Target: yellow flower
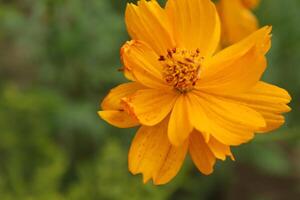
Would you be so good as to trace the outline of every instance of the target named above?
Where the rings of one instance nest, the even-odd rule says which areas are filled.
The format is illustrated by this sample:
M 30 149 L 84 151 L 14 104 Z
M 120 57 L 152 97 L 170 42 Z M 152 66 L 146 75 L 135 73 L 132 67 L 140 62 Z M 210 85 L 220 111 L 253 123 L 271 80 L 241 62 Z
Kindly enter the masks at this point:
M 178 172 L 188 152 L 196 166 L 204 175 L 212 173 L 216 159 L 226 160 L 227 155 L 234 159 L 230 149 L 231 145 L 239 145 L 252 139 L 255 133 L 264 133 L 277 128 L 284 123 L 283 113 L 291 110 L 286 104 L 290 102 L 290 96 L 285 90 L 259 80 L 266 68 L 266 60 L 265 55 L 271 46 L 270 37 L 271 27 L 264 27 L 240 42 L 215 54 L 220 38 L 220 24 L 215 5 L 209 0 L 169 0 L 165 8 L 161 8 L 157 2 L 141 0 L 137 5 L 128 4 L 126 11 L 126 25 L 132 40 L 126 43 L 121 50 L 121 58 L 123 62 L 125 75 L 131 82 L 123 84 L 113 89 L 103 101 L 101 106 L 103 110 L 98 113 L 104 120 L 113 125 L 122 128 L 132 127 L 141 125 L 132 143 L 129 154 L 129 170 L 134 174 L 143 173 L 144 183 L 153 178 L 154 184 L 164 184 L 171 180 Z
M 260 0 L 221 0 L 217 5 L 218 11 L 220 16 L 222 27 L 222 42 L 221 40 L 223 46 L 227 46 L 235 43 L 239 41 L 244 38 L 258 29 L 258 21 L 256 17 L 252 12 L 251 9 L 253 9 L 259 4 Z

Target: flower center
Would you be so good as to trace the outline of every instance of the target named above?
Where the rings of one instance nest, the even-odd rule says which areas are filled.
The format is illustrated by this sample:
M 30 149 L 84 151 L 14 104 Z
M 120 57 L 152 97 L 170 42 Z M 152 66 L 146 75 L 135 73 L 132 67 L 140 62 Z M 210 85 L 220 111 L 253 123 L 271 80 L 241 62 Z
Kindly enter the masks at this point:
M 170 85 L 182 93 L 192 90 L 196 83 L 199 78 L 200 74 L 201 63 L 203 58 L 200 54 L 199 48 L 194 51 L 183 49 L 176 48 L 167 51 L 167 56 L 160 56 L 159 61 L 163 63 L 163 76 L 168 85 Z

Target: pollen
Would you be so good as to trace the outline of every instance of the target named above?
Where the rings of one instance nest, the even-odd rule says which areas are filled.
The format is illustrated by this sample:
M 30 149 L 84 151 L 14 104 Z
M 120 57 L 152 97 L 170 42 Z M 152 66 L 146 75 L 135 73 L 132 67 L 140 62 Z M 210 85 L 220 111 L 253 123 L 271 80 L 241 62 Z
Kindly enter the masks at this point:
M 193 51 L 184 49 L 175 48 L 168 50 L 166 56 L 160 56 L 159 61 L 163 63 L 163 76 L 167 84 L 173 86 L 177 90 L 182 93 L 184 93 L 193 89 L 196 83 L 200 76 L 201 65 L 203 58 L 200 54 L 199 48 Z

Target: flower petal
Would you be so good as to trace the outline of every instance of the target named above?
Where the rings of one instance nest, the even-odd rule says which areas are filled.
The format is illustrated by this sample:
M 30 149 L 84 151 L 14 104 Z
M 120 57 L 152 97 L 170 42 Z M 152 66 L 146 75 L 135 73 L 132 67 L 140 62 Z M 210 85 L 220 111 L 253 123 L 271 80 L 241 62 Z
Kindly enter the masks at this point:
M 255 110 L 260 113 L 264 118 L 266 122 L 267 126 L 259 130 L 262 132 L 267 132 L 278 128 L 285 122 L 284 117 L 280 114 L 288 112 L 291 110 L 289 106 L 285 105 L 291 101 L 291 98 L 287 91 L 274 85 L 269 84 L 264 82 L 259 82 L 246 93 L 237 95 L 230 95 L 225 98 L 229 98 L 236 102 L 249 107 Z
M 242 0 L 221 0 L 218 4 L 217 8 L 218 8 L 222 26 L 222 42 L 224 46 L 228 45 L 233 44 L 239 41 L 252 33 L 258 29 L 258 21 L 256 17 L 247 6 L 254 6 L 253 3 L 248 0 L 243 2 Z
M 129 155 L 129 170 L 134 174 L 142 173 L 145 184 L 151 177 L 156 185 L 164 184 L 170 181 L 178 172 L 185 158 L 188 147 L 188 142 L 186 142 L 181 146 L 178 147 L 172 146 L 168 139 L 167 134 L 167 120 L 164 120 L 163 122 L 155 126 L 151 127 L 142 126 L 137 133 L 134 139 L 130 148 Z
M 168 92 L 162 90 L 148 89 L 140 90 L 135 93 L 127 98 L 123 98 L 123 102 L 127 105 L 127 108 L 131 114 L 132 112 L 140 122 L 140 123 L 144 125 L 151 126 L 155 125 L 162 121 L 170 112 L 175 104 L 176 98 L 178 94 L 172 91 Z
M 126 73 L 133 77 L 131 78 L 148 87 L 153 88 L 163 88 L 167 89 L 170 88 L 163 79 L 162 70 L 163 65 L 158 61 L 159 57 L 151 48 L 150 46 L 145 43 L 141 41 L 137 41 L 133 40 L 133 41 L 128 42 L 122 47 L 121 52 L 121 56 L 125 69 Z
M 193 93 L 189 94 L 190 101 L 192 110 L 193 110 L 191 119 L 194 127 L 199 131 L 205 136 L 205 141 L 209 143 L 210 135 L 214 137 L 219 141 L 227 145 L 239 145 L 243 143 L 247 142 L 252 139 L 254 135 L 253 133 L 254 131 L 243 125 L 231 122 L 233 121 L 227 119 L 229 117 L 225 118 L 217 112 L 214 109 L 211 104 L 204 99 Z
M 172 23 L 174 35 L 177 47 L 186 48 L 192 50 L 200 49 L 200 53 L 205 57 L 213 54 L 218 46 L 220 38 L 220 24 L 217 12 L 215 7 L 213 3 L 209 0 L 168 0 L 166 7 L 166 11 L 168 14 Z
M 266 68 L 267 63 L 264 55 L 259 54 L 256 49 L 253 48 L 243 56 L 227 66 L 226 63 L 219 63 L 219 69 L 215 69 L 215 73 L 209 77 L 205 76 L 205 72 L 203 72 L 203 76 L 201 81 L 198 84 L 197 88 L 200 90 L 204 90 L 212 93 L 223 94 L 231 94 L 244 92 L 255 85 L 260 79 L 262 75 Z
M 127 5 L 125 17 L 127 29 L 132 39 L 136 40 L 140 40 L 145 42 L 149 45 L 155 50 L 157 54 L 162 55 L 166 54 L 166 50 L 174 47 L 174 41 L 172 37 L 172 31 L 170 23 L 165 11 L 160 6 L 155 0 L 148 1 L 144 0 L 140 0 L 137 6 L 131 3 Z
M 265 53 L 269 50 L 271 43 L 270 37 L 271 27 L 266 26 L 257 31 L 238 43 L 227 48 L 216 54 L 213 58 L 204 60 L 200 77 L 200 79 L 197 83 L 196 88 L 213 93 L 224 94 L 233 94 L 245 92 L 255 85 L 259 80 L 266 67 L 266 62 Z
M 215 157 L 219 159 L 224 160 L 226 159 L 226 156 L 230 156 L 232 160 L 235 160 L 232 153 L 231 154 L 230 146 L 224 144 L 220 142 L 213 137 L 211 137 L 207 145 L 208 145 L 210 149 L 215 156 Z
M 229 121 L 235 124 L 254 130 L 265 127 L 266 125 L 264 118 L 256 111 L 255 110 L 241 104 L 229 101 L 228 100 L 224 98 L 198 92 L 196 93 L 201 100 L 202 104 L 202 105 L 208 108 L 213 112 L 223 118 L 224 120 Z
M 279 128 L 285 123 L 285 117 L 279 114 L 274 114 L 269 112 L 261 111 L 260 112 L 265 119 L 267 125 L 265 126 L 267 127 L 262 128 L 257 132 L 260 133 L 266 133 L 275 130 Z
M 257 84 L 246 93 L 237 95 L 236 96 L 232 96 L 232 98 L 236 97 L 238 99 L 242 99 L 247 102 L 251 104 L 259 103 L 262 105 L 269 106 L 271 110 L 273 107 L 270 106 L 270 102 L 271 103 L 278 106 L 289 103 L 291 101 L 291 97 L 287 91 L 281 88 L 271 84 L 261 81 L 260 80 Z M 281 108 L 281 109 L 285 110 L 285 106 Z M 282 112 L 287 112 L 290 110 L 286 110 Z M 276 110 L 279 108 L 275 108 Z
M 233 63 L 238 59 L 242 57 L 247 53 L 253 48 L 257 49 L 257 51 L 264 55 L 265 54 L 267 53 L 270 48 L 271 44 L 271 33 L 272 27 L 268 26 L 266 26 L 256 31 L 241 41 L 224 49 L 216 54 L 212 59 L 206 59 L 203 67 L 205 67 L 205 74 L 201 74 L 206 76 L 210 76 L 223 68 L 219 65 L 225 65 L 223 64 L 229 65 Z
M 212 173 L 213 172 L 213 168 L 215 164 L 216 160 L 216 158 L 213 153 L 205 142 L 203 137 L 201 133 L 195 131 L 190 135 L 189 146 L 189 152 L 193 161 L 196 166 L 203 174 L 208 175 Z
M 110 90 L 109 94 L 105 97 L 101 104 L 101 108 L 104 110 L 118 110 L 123 109 L 122 105 L 121 104 L 121 100 L 122 98 L 132 94 L 138 90 L 143 89 L 145 89 L 146 88 L 142 85 L 136 82 L 128 82 L 130 83 L 125 83 L 118 86 Z
M 192 132 L 193 128 L 190 118 L 190 116 L 189 103 L 186 95 L 180 95 L 177 99 L 171 114 L 169 123 L 168 128 L 168 136 L 172 144 L 178 146 L 182 144 L 188 137 L 191 132 Z
M 138 83 L 134 82 L 132 82 L 128 83 L 122 84 L 115 88 L 111 90 L 109 94 L 105 97 L 101 104 L 101 106 L 104 111 L 99 111 L 98 114 L 101 118 L 110 124 L 117 127 L 122 128 L 128 128 L 133 127 L 139 125 L 139 123 L 137 119 L 133 116 L 129 115 L 124 109 L 121 103 L 121 99 L 126 96 L 130 95 L 140 89 L 144 89 L 145 87 Z
M 116 127 L 121 128 L 129 128 L 134 127 L 139 125 L 139 121 L 135 118 L 129 115 L 127 112 L 123 111 L 114 110 L 111 110 L 107 111 L 99 111 L 98 114 L 101 118 L 110 124 Z

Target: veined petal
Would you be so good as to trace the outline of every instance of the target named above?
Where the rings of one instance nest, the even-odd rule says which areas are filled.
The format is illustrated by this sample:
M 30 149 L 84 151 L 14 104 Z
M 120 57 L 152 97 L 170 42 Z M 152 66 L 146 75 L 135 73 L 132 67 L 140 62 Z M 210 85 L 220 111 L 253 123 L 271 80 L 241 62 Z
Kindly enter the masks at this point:
M 216 115 L 210 114 L 215 117 L 216 121 L 213 127 L 214 127 L 212 134 L 216 139 L 224 144 L 228 145 L 237 146 L 248 142 L 254 138 L 254 131 L 252 130 L 247 129 L 243 128 L 224 120 L 218 116 Z
M 227 65 L 232 63 L 236 60 L 244 56 L 247 52 L 254 47 L 255 48 L 260 52 L 263 54 L 266 54 L 270 48 L 271 42 L 271 33 L 272 27 L 268 26 L 265 26 L 258 30 L 253 33 L 239 42 L 226 48 L 219 52 L 211 59 L 206 59 L 203 67 L 205 67 L 205 76 L 213 75 L 215 72 L 223 68 L 219 64 Z M 202 76 L 204 75 L 203 73 Z
M 239 97 L 243 97 L 243 101 L 244 100 L 251 103 L 257 103 L 257 101 L 262 104 L 264 105 L 272 103 L 276 105 L 285 104 L 289 103 L 291 101 L 291 97 L 287 91 L 281 88 L 271 84 L 261 81 L 259 81 L 256 85 L 247 92 L 243 94 L 238 95 L 237 98 Z
M 226 94 L 232 94 L 245 92 L 255 85 L 260 79 L 267 66 L 267 62 L 264 55 L 258 48 L 252 47 L 242 56 L 232 60 L 220 60 L 215 62 L 214 65 L 207 66 L 203 69 L 201 78 L 196 85 L 199 90 L 204 90 L 211 93 Z M 219 56 L 216 56 L 217 61 Z
M 203 64 L 200 79 L 198 82 L 196 87 L 200 89 L 215 93 L 224 94 L 233 94 L 245 92 L 255 85 L 258 82 L 266 67 L 266 62 L 265 53 L 269 50 L 271 43 L 270 37 L 271 27 L 266 26 L 257 31 L 241 41 L 223 50 L 210 59 L 206 59 Z
M 168 89 L 170 88 L 163 79 L 162 71 L 163 65 L 158 61 L 159 57 L 151 48 L 149 45 L 141 41 L 137 41 L 133 40 L 133 41 L 128 42 L 122 47 L 121 52 L 121 56 L 126 72 L 130 74 L 134 80 L 150 88 L 161 88 Z
M 117 127 L 122 128 L 128 128 L 133 127 L 139 125 L 139 123 L 137 119 L 124 110 L 124 109 L 121 103 L 121 99 L 126 96 L 130 95 L 138 90 L 142 89 L 146 88 L 145 87 L 138 83 L 134 82 L 132 82 L 128 83 L 122 84 L 111 90 L 109 94 L 105 97 L 101 104 L 101 106 L 104 111 L 99 111 L 98 114 L 101 118 L 110 124 Z
M 230 146 L 224 144 L 220 142 L 213 137 L 211 137 L 207 145 L 208 145 L 210 149 L 216 158 L 223 160 L 227 159 L 226 158 L 226 156 L 230 156 L 232 160 L 235 160 L 232 153 L 231 154 Z
M 224 144 L 229 145 L 239 145 L 243 143 L 247 142 L 252 139 L 254 135 L 254 131 L 243 125 L 235 123 L 225 118 L 225 119 L 221 116 L 211 106 L 209 102 L 195 94 L 189 94 L 189 99 L 191 103 L 191 107 L 193 111 L 191 119 L 193 126 L 205 136 L 205 141 L 208 143 L 210 139 L 210 136 L 212 136 Z
M 214 129 L 212 126 L 214 126 L 214 123 L 211 123 L 211 118 L 210 120 L 207 114 L 202 107 L 201 102 L 198 96 L 192 93 L 190 93 L 189 95 L 188 93 L 189 104 L 190 108 L 189 109 L 193 112 L 190 112 L 190 119 L 192 123 L 193 127 L 202 133 L 206 143 L 208 143 L 210 139 L 210 136 Z
M 191 132 L 192 132 L 193 128 L 190 118 L 190 116 L 189 103 L 186 95 L 180 95 L 177 99 L 171 114 L 169 123 L 168 128 L 168 136 L 172 144 L 178 146 L 182 144 L 188 137 Z
M 195 92 L 198 96 L 203 105 L 208 108 L 216 114 L 223 118 L 224 120 L 229 121 L 235 124 L 254 130 L 265 127 L 266 125 L 265 121 L 261 114 L 256 111 L 255 110 L 243 105 L 229 101 L 228 100 L 224 98 L 202 93 L 200 92 Z
M 157 54 L 161 55 L 165 54 L 167 49 L 170 49 L 174 47 L 174 41 L 172 37 L 172 31 L 170 23 L 165 11 L 160 6 L 155 0 L 148 1 L 144 0 L 139 0 L 137 6 L 131 3 L 127 5 L 125 17 L 126 21 L 127 29 L 132 39 L 136 40 L 140 40 L 145 42 L 149 45 L 155 50 Z
M 260 129 L 261 132 L 267 132 L 278 128 L 285 122 L 284 117 L 280 114 L 288 112 L 291 110 L 289 106 L 285 105 L 291 101 L 291 98 L 287 91 L 274 85 L 269 84 L 264 82 L 259 82 L 247 92 L 243 94 L 225 96 L 225 97 L 243 105 L 247 106 L 255 110 L 261 114 L 264 118 L 266 122 L 266 127 Z
M 217 12 L 215 7 L 213 3 L 209 0 L 168 0 L 166 7 L 166 11 L 172 23 L 174 35 L 177 47 L 186 48 L 192 50 L 200 49 L 200 53 L 205 57 L 213 54 L 218 46 L 220 38 L 220 24 Z
M 258 21 L 256 17 L 249 8 L 249 6 L 255 6 L 253 0 L 221 0 L 217 6 L 221 20 L 222 28 L 222 42 L 224 46 L 228 45 L 233 44 L 239 41 L 252 33 L 258 29 Z
M 267 127 L 262 128 L 257 132 L 260 133 L 267 133 L 271 131 L 275 130 L 279 128 L 285 123 L 285 119 L 283 115 L 279 114 L 269 113 L 271 112 L 260 111 L 258 110 L 265 119 L 267 125 L 265 126 Z
M 127 106 L 129 112 L 134 114 L 141 124 L 149 126 L 155 125 L 162 121 L 170 112 L 174 106 L 176 99 L 178 94 L 173 91 L 166 92 L 162 90 L 148 89 L 140 90 L 128 97 L 122 99 Z
M 134 174 L 143 173 L 143 178 L 145 183 L 152 178 L 156 185 L 164 184 L 170 181 L 178 172 L 185 158 L 188 147 L 188 142 L 186 141 L 183 145 L 176 147 L 171 145 L 168 138 L 167 133 L 167 120 L 165 120 L 159 124 L 155 126 L 151 127 L 142 126 L 137 133 L 134 139 L 130 148 L 129 155 L 129 170 Z
M 200 171 L 204 174 L 207 175 L 211 174 L 213 172 L 213 168 L 215 164 L 216 160 L 216 158 L 213 153 L 205 142 L 203 137 L 201 133 L 195 131 L 190 135 L 189 144 L 189 152 L 194 163 L 198 169 Z

